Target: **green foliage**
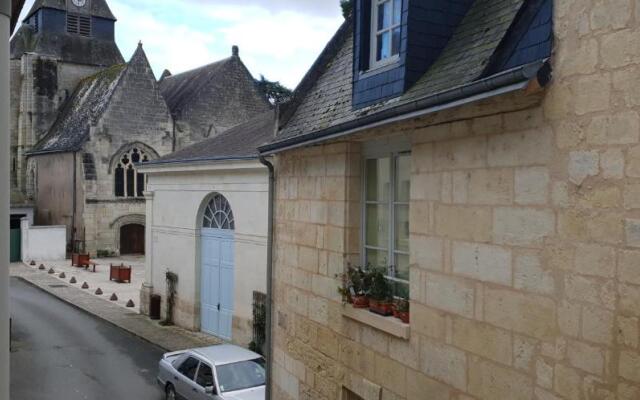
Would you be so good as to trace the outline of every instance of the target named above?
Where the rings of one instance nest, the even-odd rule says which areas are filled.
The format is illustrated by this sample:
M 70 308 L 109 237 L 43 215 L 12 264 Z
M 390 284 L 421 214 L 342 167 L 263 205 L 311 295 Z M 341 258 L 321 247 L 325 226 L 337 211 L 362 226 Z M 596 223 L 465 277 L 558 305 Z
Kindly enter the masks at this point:
M 267 99 L 272 105 L 276 105 L 284 103 L 290 100 L 292 96 L 293 92 L 288 88 L 283 85 L 277 81 L 270 81 L 266 79 L 262 74 L 260 80 L 257 80 L 256 83 Z
M 353 289 L 353 293 L 358 296 L 367 295 L 371 287 L 371 274 L 365 272 L 362 267 L 356 267 L 348 266 L 347 271 L 341 276 L 343 281 L 343 286 L 338 288 L 338 292 L 342 295 L 345 300 L 351 296 L 351 289 Z
M 343 15 L 345 19 L 352 13 L 353 9 L 353 0 L 341 0 L 340 3 L 340 7 L 341 5 Z
M 371 269 L 368 273 L 370 281 L 371 286 L 369 292 L 369 297 L 374 300 L 379 301 L 386 301 L 392 299 L 392 287 L 386 277 L 383 269 Z

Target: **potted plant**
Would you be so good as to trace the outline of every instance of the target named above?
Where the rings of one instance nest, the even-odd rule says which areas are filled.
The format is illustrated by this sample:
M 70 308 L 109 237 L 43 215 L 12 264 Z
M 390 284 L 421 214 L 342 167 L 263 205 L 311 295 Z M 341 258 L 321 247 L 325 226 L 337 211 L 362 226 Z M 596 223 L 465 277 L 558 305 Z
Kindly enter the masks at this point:
M 391 286 L 381 269 L 373 269 L 370 273 L 370 282 L 371 286 L 369 292 L 369 310 L 374 313 L 384 316 L 389 316 L 393 314 L 393 305 L 391 291 Z
M 395 302 L 393 313 L 396 318 L 400 319 L 403 323 L 408 324 L 410 321 L 410 304 L 408 299 L 401 298 Z
M 369 300 L 367 294 L 369 289 L 368 276 L 361 267 L 353 267 L 349 266 L 346 273 L 342 274 L 343 286 L 338 288 L 339 293 L 343 296 L 343 300 L 349 303 L 353 304 L 354 308 L 369 308 Z

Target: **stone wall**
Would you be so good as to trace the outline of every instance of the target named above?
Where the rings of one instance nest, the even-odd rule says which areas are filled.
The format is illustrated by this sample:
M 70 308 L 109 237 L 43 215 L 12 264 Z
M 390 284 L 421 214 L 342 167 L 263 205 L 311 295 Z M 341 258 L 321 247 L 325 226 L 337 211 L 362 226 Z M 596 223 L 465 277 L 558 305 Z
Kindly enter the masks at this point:
M 25 54 L 21 59 L 11 60 L 11 110 L 10 119 L 12 162 L 12 204 L 23 203 L 26 199 L 27 189 L 32 192 L 33 188 L 27 188 L 27 162 L 26 155 L 33 147 L 48 131 L 55 120 L 59 109 L 73 92 L 81 79 L 94 74 L 103 68 L 102 67 L 67 64 L 46 56 L 31 54 Z
M 345 388 L 365 399 L 496 400 L 586 400 L 605 399 L 634 400 L 640 398 L 639 320 L 640 316 L 640 122 L 638 116 L 640 101 L 640 53 L 635 50 L 638 33 L 637 6 L 630 1 L 556 1 L 556 53 L 553 61 L 555 77 L 540 105 L 517 106 L 518 97 L 471 106 L 361 134 L 353 140 L 362 141 L 398 133 L 412 142 L 411 215 L 411 322 L 408 340 L 344 316 L 336 276 L 359 248 L 360 185 L 358 143 L 342 143 L 283 153 L 278 158 L 274 338 L 274 396 L 279 399 L 340 399 Z
M 85 144 L 80 157 L 80 165 L 87 154 L 87 168 L 82 169 L 80 176 L 84 201 L 84 209 L 82 214 L 83 230 L 79 234 L 84 237 L 89 253 L 94 254 L 99 250 L 118 254 L 120 249 L 118 220 L 130 216 L 145 216 L 145 197 L 133 198 L 119 198 L 115 196 L 115 180 L 114 169 L 118 159 L 133 148 L 144 150 L 151 160 L 171 152 L 172 148 L 172 121 L 167 107 L 159 91 L 148 61 L 140 47 L 133 56 L 112 97 L 106 111 L 96 125 L 91 127 L 90 138 Z

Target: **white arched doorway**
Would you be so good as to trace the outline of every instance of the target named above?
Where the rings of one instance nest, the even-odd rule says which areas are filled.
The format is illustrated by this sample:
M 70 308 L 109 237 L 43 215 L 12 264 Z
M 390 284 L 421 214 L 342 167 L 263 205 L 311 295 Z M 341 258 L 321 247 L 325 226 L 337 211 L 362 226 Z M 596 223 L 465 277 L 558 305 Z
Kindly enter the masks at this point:
M 202 215 L 201 244 L 201 330 L 205 332 L 224 339 L 230 340 L 232 336 L 232 326 L 234 306 L 234 274 L 235 224 L 232 210 L 226 198 L 220 194 L 216 194 L 207 202 Z

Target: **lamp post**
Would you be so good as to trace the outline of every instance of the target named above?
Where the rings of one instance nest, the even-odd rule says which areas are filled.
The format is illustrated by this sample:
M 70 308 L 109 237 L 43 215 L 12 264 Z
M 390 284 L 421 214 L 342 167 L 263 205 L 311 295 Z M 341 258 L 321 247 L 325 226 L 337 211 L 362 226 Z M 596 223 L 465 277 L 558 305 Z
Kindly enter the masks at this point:
M 9 195 L 10 191 L 9 182 L 9 70 L 9 45 L 11 6 L 11 0 L 0 0 L 0 400 L 9 400 L 9 348 L 10 344 L 9 331 L 9 233 Z

